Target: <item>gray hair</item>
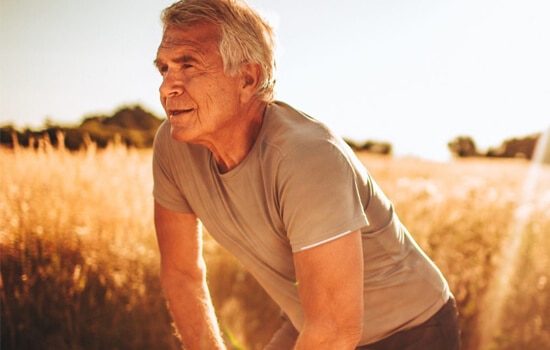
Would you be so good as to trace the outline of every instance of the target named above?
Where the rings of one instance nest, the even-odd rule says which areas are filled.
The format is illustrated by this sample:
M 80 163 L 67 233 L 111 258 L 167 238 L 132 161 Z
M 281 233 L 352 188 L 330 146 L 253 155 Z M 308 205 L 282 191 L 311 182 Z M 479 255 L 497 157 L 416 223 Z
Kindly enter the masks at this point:
M 275 45 L 274 32 L 270 25 L 253 9 L 241 0 L 180 0 L 164 10 L 161 17 L 165 31 L 168 26 L 185 27 L 197 22 L 206 21 L 219 26 L 221 33 L 219 49 L 223 61 L 225 74 L 234 75 L 238 73 L 240 67 L 243 62 L 257 63 L 261 66 L 262 80 L 256 93 L 259 98 L 265 101 L 272 101 L 274 94 L 275 74 Z

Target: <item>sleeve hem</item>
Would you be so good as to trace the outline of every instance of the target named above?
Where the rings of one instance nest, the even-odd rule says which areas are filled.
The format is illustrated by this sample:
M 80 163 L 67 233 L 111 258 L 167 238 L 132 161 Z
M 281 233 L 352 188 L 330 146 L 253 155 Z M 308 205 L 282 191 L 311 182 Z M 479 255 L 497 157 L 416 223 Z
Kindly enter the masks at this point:
M 193 213 L 186 205 L 180 206 L 157 197 L 158 196 L 153 196 L 155 201 L 162 206 L 168 209 L 179 213 L 187 214 L 191 214 Z
M 359 220 L 352 222 L 350 225 L 346 225 L 346 227 L 353 227 L 350 229 L 345 229 L 341 231 L 341 233 L 330 235 L 317 241 L 294 245 L 292 248 L 293 253 L 295 253 L 313 248 L 332 241 L 342 237 L 350 233 L 367 225 L 367 223 L 363 220 Z

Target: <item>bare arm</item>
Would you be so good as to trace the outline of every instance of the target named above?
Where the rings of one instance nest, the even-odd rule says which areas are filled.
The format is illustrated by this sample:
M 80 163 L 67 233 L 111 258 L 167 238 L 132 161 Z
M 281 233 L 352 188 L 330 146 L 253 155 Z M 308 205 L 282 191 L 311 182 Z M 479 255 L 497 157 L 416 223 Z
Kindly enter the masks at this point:
M 305 312 L 305 323 L 302 331 L 298 338 L 295 349 L 329 349 L 333 350 L 346 349 L 354 349 L 359 341 L 362 333 L 363 315 L 363 261 L 362 244 L 360 231 L 355 231 L 337 239 L 304 251 L 298 252 L 294 256 L 299 295 Z
M 172 317 L 179 332 L 185 349 L 225 349 L 206 282 L 206 269 L 202 254 L 202 235 L 200 223 L 195 215 L 178 213 L 165 208 L 155 202 L 155 225 L 161 258 L 161 281 L 163 289 L 169 304 Z

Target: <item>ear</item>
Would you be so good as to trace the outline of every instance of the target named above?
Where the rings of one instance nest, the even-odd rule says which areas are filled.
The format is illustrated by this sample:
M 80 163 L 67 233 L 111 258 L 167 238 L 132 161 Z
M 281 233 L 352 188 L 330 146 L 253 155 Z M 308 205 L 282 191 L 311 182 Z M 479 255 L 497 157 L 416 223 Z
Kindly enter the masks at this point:
M 250 101 L 256 94 L 258 90 L 258 86 L 260 82 L 262 75 L 261 69 L 259 64 L 255 63 L 243 63 L 240 73 L 241 77 L 241 102 L 246 103 Z

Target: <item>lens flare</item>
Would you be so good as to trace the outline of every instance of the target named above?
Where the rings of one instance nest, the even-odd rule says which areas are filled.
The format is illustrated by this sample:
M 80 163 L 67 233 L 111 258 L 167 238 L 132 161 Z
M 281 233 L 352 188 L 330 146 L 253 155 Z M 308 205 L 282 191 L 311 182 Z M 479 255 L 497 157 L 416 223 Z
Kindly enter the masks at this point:
M 494 339 L 501 331 L 502 314 L 505 303 L 513 285 L 513 279 L 516 274 L 520 249 L 526 233 L 536 197 L 538 186 L 541 185 L 540 174 L 542 167 L 550 167 L 550 127 L 539 137 L 528 173 L 524 181 L 521 195 L 514 213 L 514 218 L 506 239 L 503 243 L 500 261 L 495 271 L 494 277 L 486 293 L 484 301 L 481 305 L 484 310 L 479 319 L 479 349 L 495 349 Z

